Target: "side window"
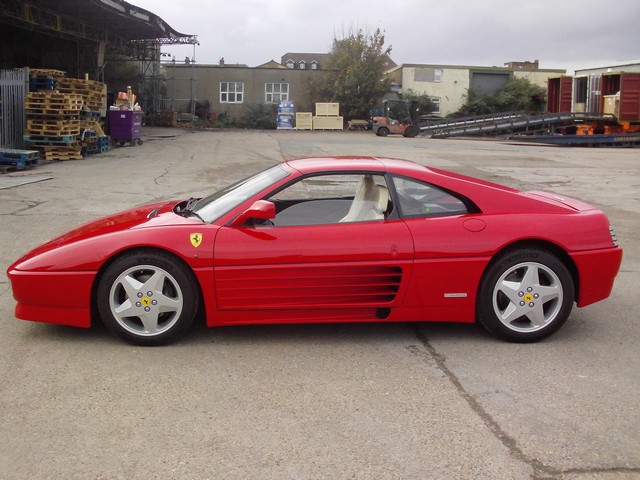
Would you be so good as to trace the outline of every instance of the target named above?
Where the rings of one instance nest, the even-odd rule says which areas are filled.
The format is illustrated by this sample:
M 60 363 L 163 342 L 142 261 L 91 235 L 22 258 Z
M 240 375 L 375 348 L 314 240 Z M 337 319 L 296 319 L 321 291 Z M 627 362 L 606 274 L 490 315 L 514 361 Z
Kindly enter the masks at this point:
M 306 177 L 289 186 L 273 195 L 267 199 L 275 203 L 277 213 L 273 223 L 278 226 L 336 224 L 340 223 L 370 221 L 381 221 L 385 219 L 391 208 L 388 190 L 384 177 L 377 174 L 328 174 Z
M 447 192 L 432 185 L 410 179 L 399 177 L 394 177 L 393 182 L 398 198 L 400 210 L 404 217 L 424 217 L 435 216 L 458 215 L 468 213 L 468 210 L 463 201 Z
M 244 82 L 220 82 L 220 103 L 243 103 Z

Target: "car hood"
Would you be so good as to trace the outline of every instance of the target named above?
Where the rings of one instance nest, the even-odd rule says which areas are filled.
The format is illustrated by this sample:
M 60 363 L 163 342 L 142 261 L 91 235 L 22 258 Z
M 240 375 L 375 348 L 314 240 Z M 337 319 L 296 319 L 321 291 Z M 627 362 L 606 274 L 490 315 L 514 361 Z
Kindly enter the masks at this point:
M 37 247 L 24 256 L 21 260 L 57 248 L 91 238 L 110 234 L 121 231 L 142 228 L 173 225 L 182 225 L 192 223 L 202 223 L 194 218 L 184 218 L 174 213 L 173 209 L 178 201 L 171 201 L 142 206 L 97 219 L 81 225 L 58 236 Z

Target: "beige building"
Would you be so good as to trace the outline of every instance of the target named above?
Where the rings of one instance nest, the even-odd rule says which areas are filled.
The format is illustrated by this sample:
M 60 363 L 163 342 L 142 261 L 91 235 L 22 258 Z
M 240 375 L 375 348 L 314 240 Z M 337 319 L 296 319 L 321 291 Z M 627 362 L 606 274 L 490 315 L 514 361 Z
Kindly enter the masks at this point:
M 258 67 L 250 67 L 240 64 L 225 64 L 223 60 L 217 65 L 183 64 L 163 64 L 166 81 L 166 93 L 160 109 L 190 112 L 192 99 L 201 104 L 209 102 L 209 111 L 218 115 L 223 114 L 239 119 L 244 115 L 247 105 L 260 104 L 276 104 L 281 101 L 292 101 L 297 112 L 313 112 L 314 108 L 309 90 L 310 80 L 319 75 L 330 75 L 331 71 L 322 69 L 322 62 L 327 55 L 286 53 L 282 58 L 283 63 L 272 60 Z M 527 78 L 533 83 L 546 88 L 548 78 L 564 74 L 566 70 L 552 69 L 536 69 L 534 62 L 511 62 L 504 67 L 463 66 L 457 65 L 403 64 L 386 71 L 392 82 L 392 91 L 384 98 L 397 98 L 397 94 L 410 90 L 420 94 L 427 94 L 438 107 L 436 114 L 446 116 L 460 109 L 469 89 L 490 93 L 504 86 L 510 77 Z
M 209 111 L 218 115 L 223 114 L 236 118 L 242 117 L 248 104 L 276 104 L 282 101 L 293 101 L 296 111 L 314 111 L 309 96 L 309 82 L 312 77 L 326 73 L 318 69 L 290 69 L 272 60 L 261 66 L 251 68 L 245 65 L 221 64 L 217 65 L 181 64 L 163 64 L 166 81 L 166 93 L 161 109 L 189 112 L 192 98 L 201 104 L 209 101 Z
M 549 69 L 522 68 L 519 64 L 524 62 L 510 62 L 508 67 L 495 67 L 444 65 L 414 64 L 403 64 L 386 72 L 392 80 L 392 89 L 397 93 L 411 90 L 418 94 L 426 94 L 430 96 L 434 104 L 440 109 L 434 113 L 445 116 L 455 112 L 460 109 L 469 90 L 483 91 L 487 93 L 491 93 L 504 86 L 510 77 L 526 78 L 535 84 L 546 88 L 548 78 L 565 73 L 565 70 Z

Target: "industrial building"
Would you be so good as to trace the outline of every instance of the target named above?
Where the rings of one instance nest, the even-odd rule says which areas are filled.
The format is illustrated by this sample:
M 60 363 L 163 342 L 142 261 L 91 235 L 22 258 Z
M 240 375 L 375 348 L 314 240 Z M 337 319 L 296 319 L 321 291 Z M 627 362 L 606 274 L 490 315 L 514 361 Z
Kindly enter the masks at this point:
M 138 97 L 145 114 L 152 117 L 158 110 L 161 96 L 160 67 L 160 46 L 174 44 L 197 44 L 197 38 L 193 35 L 178 32 L 156 15 L 122 0 L 3 0 L 0 4 L 0 37 L 3 47 L 0 51 L 0 145 L 18 146 L 25 121 L 23 104 L 29 89 L 29 69 L 47 69 L 64 72 L 66 77 L 102 82 L 107 84 L 106 100 L 111 103 L 118 91 L 130 86 L 140 93 Z

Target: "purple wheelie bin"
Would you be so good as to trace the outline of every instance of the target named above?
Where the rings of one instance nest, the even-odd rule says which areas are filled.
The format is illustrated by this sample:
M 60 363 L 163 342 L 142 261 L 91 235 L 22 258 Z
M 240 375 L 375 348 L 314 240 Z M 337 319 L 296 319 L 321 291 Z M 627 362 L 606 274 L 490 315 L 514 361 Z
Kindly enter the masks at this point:
M 140 145 L 144 142 L 141 139 L 141 131 L 143 112 L 139 111 L 115 110 L 109 110 L 109 117 L 110 133 L 113 143 L 117 142 L 121 146 L 128 142 L 133 146 L 137 144 Z

